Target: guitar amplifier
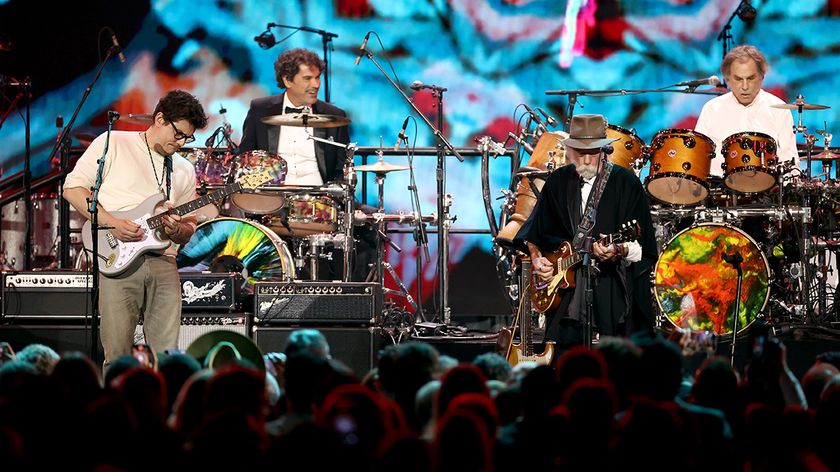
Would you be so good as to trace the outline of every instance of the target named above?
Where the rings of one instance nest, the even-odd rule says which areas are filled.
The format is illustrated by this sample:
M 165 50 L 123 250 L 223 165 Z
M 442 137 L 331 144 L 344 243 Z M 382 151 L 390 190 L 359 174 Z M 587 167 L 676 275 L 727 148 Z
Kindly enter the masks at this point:
M 0 298 L 2 302 L 2 317 L 7 318 L 52 318 L 59 319 L 82 318 L 91 314 L 90 293 L 92 278 L 90 274 L 80 271 L 27 271 L 25 272 L 3 272 L 0 290 Z
M 214 331 L 232 331 L 250 338 L 250 314 L 237 312 L 233 313 L 216 313 L 198 313 L 182 316 L 178 340 L 178 348 L 186 350 L 196 339 L 205 334 Z M 135 329 L 134 343 L 146 343 L 142 319 Z
M 180 277 L 182 296 L 182 311 L 187 312 L 202 311 L 229 312 L 238 310 L 241 306 L 242 296 L 243 276 L 238 272 L 222 273 L 198 272 L 179 272 Z
M 256 282 L 254 290 L 254 308 L 255 322 L 270 325 L 365 325 L 374 324 L 381 312 L 382 300 L 382 288 L 377 283 L 321 281 L 291 281 L 289 282 Z

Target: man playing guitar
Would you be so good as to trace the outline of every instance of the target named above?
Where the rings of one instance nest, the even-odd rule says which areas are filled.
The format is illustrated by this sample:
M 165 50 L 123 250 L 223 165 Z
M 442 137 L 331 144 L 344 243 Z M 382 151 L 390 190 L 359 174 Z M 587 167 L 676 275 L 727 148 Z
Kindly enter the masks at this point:
M 182 145 L 194 141 L 193 132 L 207 125 L 207 118 L 201 105 L 195 97 L 183 91 L 176 90 L 170 92 L 159 101 L 152 116 L 153 122 L 145 132 L 112 131 L 108 144 L 99 196 L 98 223 L 121 242 L 136 242 L 151 237 L 136 221 L 115 217 L 112 213 L 133 209 L 155 194 L 168 195 L 166 206 L 180 205 L 197 198 L 195 169 L 189 161 L 175 153 Z M 175 259 L 176 249 L 170 246 L 164 254 L 150 252 L 140 255 L 130 268 L 113 276 L 100 275 L 100 285 L 101 341 L 104 349 L 105 367 L 122 355 L 130 354 L 134 341 L 134 332 L 142 315 L 147 343 L 157 352 L 177 346 L 181 311 L 181 288 Z M 98 165 L 97 160 L 102 156 L 106 141 L 104 132 L 92 142 L 66 179 L 63 196 L 80 214 L 88 216 L 89 201 L 96 178 Z M 172 214 L 163 217 L 158 235 L 176 244 L 183 244 L 189 240 L 196 228 L 196 217 Z
M 566 276 L 572 286 L 557 288 L 559 303 L 547 314 L 546 339 L 563 344 L 579 343 L 583 338 L 582 329 L 586 313 L 583 293 L 573 287 L 582 285 L 581 271 L 573 272 L 574 266 L 565 271 L 566 260 L 552 260 L 544 255 L 544 251 L 556 251 L 567 243 L 569 249 L 579 261 L 578 251 L 588 247 L 598 266 L 593 271 L 592 340 L 596 341 L 598 333 L 606 335 L 624 335 L 639 331 L 652 331 L 654 319 L 650 300 L 650 273 L 656 262 L 657 255 L 648 199 L 640 181 L 632 172 L 606 161 L 606 154 L 611 152 L 610 140 L 606 136 L 606 119 L 600 115 L 579 115 L 572 118 L 569 138 L 563 141 L 569 165 L 559 168 L 548 177 L 534 210 L 515 238 L 527 243 L 532 263 L 533 289 L 541 290 L 558 285 L 558 277 Z M 622 233 L 629 223 L 638 228 L 630 239 L 639 239 L 618 244 L 607 244 L 591 241 L 605 235 Z

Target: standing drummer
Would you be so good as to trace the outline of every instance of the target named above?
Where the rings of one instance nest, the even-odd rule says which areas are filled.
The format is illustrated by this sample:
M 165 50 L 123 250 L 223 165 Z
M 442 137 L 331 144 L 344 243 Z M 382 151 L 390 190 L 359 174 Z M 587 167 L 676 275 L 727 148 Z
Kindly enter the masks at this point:
M 785 104 L 783 100 L 762 89 L 763 81 L 769 67 L 767 60 L 763 53 L 751 45 L 741 45 L 728 52 L 721 63 L 721 71 L 731 91 L 707 102 L 703 107 L 694 130 L 711 138 L 716 144 L 716 153 L 710 169 L 711 174 L 719 176 L 723 174 L 721 164 L 725 161 L 722 152 L 722 142 L 731 135 L 742 132 L 757 132 L 769 135 L 776 141 L 777 147 L 776 155 L 781 164 L 793 160 L 798 168 L 799 160 L 793 128 L 793 118 L 789 110 L 771 107 L 772 105 Z
M 274 64 L 277 83 L 284 93 L 252 100 L 243 125 L 243 135 L 240 148 L 243 152 L 259 150 L 280 154 L 288 165 L 285 183 L 289 185 L 308 185 L 319 186 L 342 178 L 346 152 L 343 148 L 307 139 L 310 133 L 316 137 L 344 144 L 349 143 L 349 132 L 347 126 L 331 128 L 311 128 L 269 125 L 262 122 L 262 118 L 275 115 L 308 113 L 346 116 L 345 111 L 331 104 L 318 99 L 324 63 L 316 53 L 306 49 L 298 48 L 282 52 Z

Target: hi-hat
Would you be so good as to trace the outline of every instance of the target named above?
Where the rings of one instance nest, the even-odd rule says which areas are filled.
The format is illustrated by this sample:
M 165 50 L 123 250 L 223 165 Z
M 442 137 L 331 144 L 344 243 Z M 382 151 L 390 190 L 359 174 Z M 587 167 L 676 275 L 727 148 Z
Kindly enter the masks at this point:
M 310 114 L 302 113 L 300 114 L 287 114 L 267 116 L 261 119 L 263 123 L 276 126 L 289 126 L 319 128 L 330 128 L 344 126 L 352 122 L 349 118 L 337 115 L 317 114 Z
M 128 114 L 120 118 L 120 122 L 137 125 L 151 125 L 153 121 L 153 118 L 151 114 Z
M 373 172 L 377 173 L 382 174 L 395 171 L 401 171 L 410 169 L 408 166 L 392 164 L 388 163 L 384 161 L 380 160 L 373 164 L 355 166 L 355 171 L 368 172 Z
M 803 110 L 818 110 L 829 109 L 830 106 L 815 104 L 809 104 L 804 102 L 785 103 L 783 104 L 770 105 L 773 108 L 792 110 L 799 110 L 800 108 Z

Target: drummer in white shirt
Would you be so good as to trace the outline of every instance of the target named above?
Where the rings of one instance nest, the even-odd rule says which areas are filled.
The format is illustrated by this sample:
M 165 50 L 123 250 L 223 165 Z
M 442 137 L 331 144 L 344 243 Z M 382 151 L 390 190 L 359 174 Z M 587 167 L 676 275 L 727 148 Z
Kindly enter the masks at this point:
M 793 128 L 793 118 L 789 110 L 770 107 L 771 105 L 784 104 L 783 100 L 762 89 L 763 81 L 769 66 L 764 54 L 752 45 L 741 45 L 728 52 L 721 63 L 721 70 L 731 91 L 710 101 L 705 104 L 698 119 L 695 130 L 711 138 L 715 143 L 715 157 L 712 162 L 710 171 L 711 175 L 721 176 L 724 158 L 721 153 L 723 141 L 728 137 L 741 132 L 759 132 L 770 136 L 776 141 L 777 149 L 776 155 L 780 164 L 793 160 L 798 169 L 799 160 Z

